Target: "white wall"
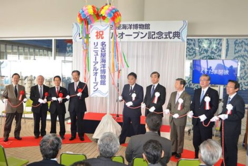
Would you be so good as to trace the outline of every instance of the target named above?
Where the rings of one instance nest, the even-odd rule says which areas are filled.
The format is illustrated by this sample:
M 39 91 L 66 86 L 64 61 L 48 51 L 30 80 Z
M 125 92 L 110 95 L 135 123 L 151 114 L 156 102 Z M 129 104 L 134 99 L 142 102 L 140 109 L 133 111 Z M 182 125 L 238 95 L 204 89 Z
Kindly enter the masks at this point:
M 166 0 L 114 0 L 112 4 L 119 9 L 123 16 L 123 21 L 136 21 L 173 20 L 189 20 L 188 36 L 211 35 L 248 35 L 248 1 L 246 0 Z M 84 0 L 0 0 L 0 38 L 9 37 L 70 37 L 72 32 L 71 33 L 72 23 L 76 21 L 78 11 L 86 4 Z M 106 0 L 88 0 L 88 4 L 93 4 L 98 7 L 103 6 L 106 2 Z

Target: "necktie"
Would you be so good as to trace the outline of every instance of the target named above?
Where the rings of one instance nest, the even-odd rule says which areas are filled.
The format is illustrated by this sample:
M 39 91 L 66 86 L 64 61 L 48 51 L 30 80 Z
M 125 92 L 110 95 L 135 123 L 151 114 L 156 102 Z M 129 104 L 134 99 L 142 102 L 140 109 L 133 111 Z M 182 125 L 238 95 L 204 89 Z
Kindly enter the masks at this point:
M 15 85 L 15 94 L 17 98 L 17 92 L 18 94 L 17 90 L 17 87 Z
M 56 90 L 57 94 L 58 95 L 59 95 L 59 91 L 57 86 L 57 92 Z
M 179 93 L 177 91 L 177 94 L 175 102 L 176 104 L 179 98 Z
M 75 92 L 77 89 L 77 84 L 78 83 L 74 82 L 74 86 Z
M 201 102 L 204 96 L 204 89 L 201 94 L 200 101 Z
M 132 85 L 130 85 L 130 89 L 129 92 L 133 91 L 132 90 Z
M 155 90 L 154 87 L 155 89 L 155 85 L 153 85 L 151 89 L 151 97 L 152 97 Z
M 227 104 L 229 104 L 231 100 L 230 96 L 229 98 L 228 96 L 228 100 Z
M 40 86 L 40 93 L 39 91 L 40 95 L 40 97 L 41 99 L 43 95 L 42 92 L 42 86 Z

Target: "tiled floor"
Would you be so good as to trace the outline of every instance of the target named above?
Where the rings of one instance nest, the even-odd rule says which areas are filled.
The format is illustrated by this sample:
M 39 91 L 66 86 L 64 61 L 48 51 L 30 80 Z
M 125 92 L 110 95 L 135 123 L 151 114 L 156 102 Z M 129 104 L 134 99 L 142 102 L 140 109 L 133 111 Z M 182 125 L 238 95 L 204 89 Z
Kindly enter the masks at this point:
M 7 154 L 7 156 L 11 156 L 20 158 L 27 159 L 31 162 L 37 161 L 42 159 L 39 149 L 38 145 L 37 147 L 33 147 L 11 148 L 6 148 L 5 150 Z M 82 153 L 86 154 L 88 158 L 96 157 L 98 155 L 97 148 L 97 144 L 95 143 L 93 139 L 91 143 L 66 144 L 62 145 L 62 149 L 61 152 L 65 152 L 68 151 L 76 153 Z M 32 136 L 33 134 L 33 120 L 29 119 L 26 120 L 26 123 L 23 118 L 22 121 L 22 125 L 21 136 Z M 246 160 L 246 152 L 241 143 L 243 140 L 243 134 L 240 138 L 239 146 L 238 159 L 239 163 L 244 164 L 245 164 Z M 185 147 L 183 148 L 190 150 L 194 150 L 192 143 L 192 135 L 188 136 L 186 133 L 185 140 Z M 120 151 L 116 154 L 119 155 L 125 156 L 125 151 L 126 147 L 120 146 Z M 50 130 L 50 121 L 47 121 L 47 134 Z M 176 166 L 176 162 L 169 162 L 168 166 Z M 1 123 L 0 128 L 0 134 L 2 137 L 3 131 L 3 127 Z M 10 137 L 13 137 L 14 124 L 13 122 L 12 131 Z M 164 136 L 167 137 L 169 136 L 168 133 L 163 133 Z M 88 135 L 91 140 L 92 138 L 92 134 L 86 134 Z M 213 139 L 219 140 L 218 136 Z M 59 131 L 59 125 L 56 126 L 58 127 L 57 131 Z M 66 132 L 69 133 L 71 132 Z

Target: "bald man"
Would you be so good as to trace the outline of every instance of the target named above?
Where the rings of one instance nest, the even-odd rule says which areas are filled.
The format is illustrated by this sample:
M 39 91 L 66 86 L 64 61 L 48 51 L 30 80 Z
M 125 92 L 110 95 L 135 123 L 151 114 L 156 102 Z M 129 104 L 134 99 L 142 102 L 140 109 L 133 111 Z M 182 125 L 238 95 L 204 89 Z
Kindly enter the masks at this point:
M 49 89 L 49 87 L 44 85 L 44 77 L 41 75 L 39 75 L 36 80 L 38 84 L 32 87 L 31 88 L 30 98 L 33 102 L 32 110 L 34 119 L 34 135 L 36 139 L 39 138 L 40 134 L 43 138 L 44 135 L 46 135 L 46 122 L 48 107 L 47 100 L 45 96 L 45 93 L 48 93 Z M 40 121 L 41 123 L 41 128 L 40 125 Z

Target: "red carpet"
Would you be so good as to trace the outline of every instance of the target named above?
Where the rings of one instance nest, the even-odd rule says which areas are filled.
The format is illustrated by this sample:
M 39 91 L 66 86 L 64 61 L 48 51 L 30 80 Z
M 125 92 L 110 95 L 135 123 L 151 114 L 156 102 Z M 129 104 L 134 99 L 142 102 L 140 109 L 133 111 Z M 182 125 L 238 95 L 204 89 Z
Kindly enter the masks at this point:
M 24 147 L 39 146 L 40 140 L 41 142 L 41 136 L 39 139 L 35 139 L 34 136 L 28 136 L 26 137 L 22 137 L 22 140 L 17 140 L 12 137 L 10 137 L 8 142 L 3 142 L 3 138 L 0 139 L 0 144 L 5 148 L 9 148 Z M 62 140 L 62 144 L 66 144 L 81 143 L 87 143 L 91 142 L 91 141 L 86 134 L 84 137 L 85 141 L 81 141 L 78 137 L 74 140 L 73 141 L 69 141 L 69 139 L 71 136 L 71 134 L 66 134 L 64 140 Z
M 192 159 L 194 158 L 194 152 L 189 150 L 184 149 L 182 154 L 181 158 L 185 158 Z M 176 159 L 175 156 L 172 156 L 170 160 L 171 161 L 176 162 L 180 159 Z M 214 165 L 216 166 L 220 166 L 222 161 L 222 159 L 220 159 L 217 164 Z M 127 147 L 128 143 L 124 143 L 126 144 L 121 144 L 121 146 Z M 244 166 L 246 165 L 240 164 L 238 162 L 237 166 Z

